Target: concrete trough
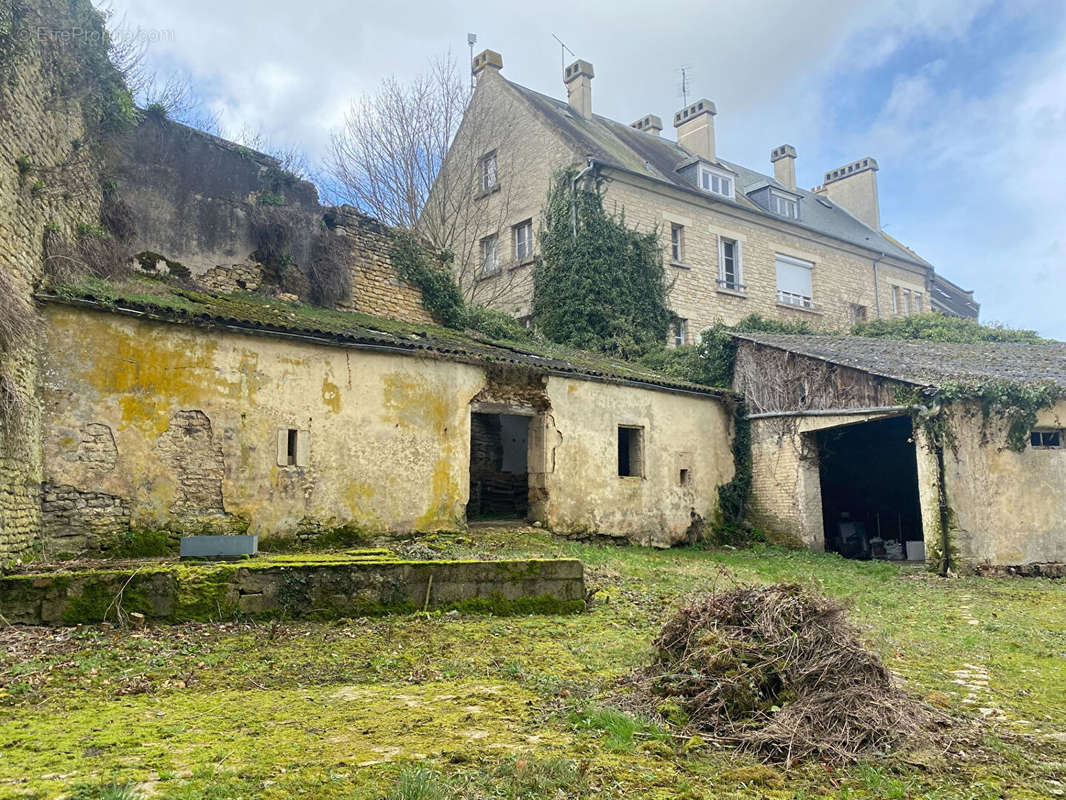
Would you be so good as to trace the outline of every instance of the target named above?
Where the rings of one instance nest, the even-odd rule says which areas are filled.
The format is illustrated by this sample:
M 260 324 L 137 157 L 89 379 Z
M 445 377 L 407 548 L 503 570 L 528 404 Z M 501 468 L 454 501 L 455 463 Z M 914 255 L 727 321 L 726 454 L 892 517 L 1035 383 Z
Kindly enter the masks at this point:
M 255 555 L 258 551 L 258 535 L 203 535 L 182 537 L 180 541 L 180 558 L 185 559 L 203 558 L 208 559 L 237 559 Z

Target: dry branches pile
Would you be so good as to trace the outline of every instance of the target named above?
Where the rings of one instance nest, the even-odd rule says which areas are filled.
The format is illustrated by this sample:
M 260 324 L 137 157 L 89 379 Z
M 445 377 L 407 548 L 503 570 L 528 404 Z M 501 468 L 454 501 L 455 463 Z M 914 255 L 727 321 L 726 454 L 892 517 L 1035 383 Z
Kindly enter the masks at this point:
M 918 737 L 931 721 L 929 713 L 899 688 L 881 660 L 862 645 L 839 605 L 797 585 L 747 587 L 711 595 L 681 610 L 666 623 L 656 641 L 658 656 L 648 673 L 654 693 L 671 698 L 684 708 L 693 727 L 711 736 L 771 760 L 788 763 L 813 757 L 840 764 L 860 755 L 886 751 Z

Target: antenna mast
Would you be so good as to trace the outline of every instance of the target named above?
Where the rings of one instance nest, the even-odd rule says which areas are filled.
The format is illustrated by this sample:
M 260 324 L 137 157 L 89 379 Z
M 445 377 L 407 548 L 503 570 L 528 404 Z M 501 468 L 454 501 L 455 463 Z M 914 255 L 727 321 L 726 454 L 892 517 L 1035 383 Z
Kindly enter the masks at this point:
M 688 67 L 684 65 L 680 66 L 681 78 L 681 90 L 683 101 L 682 107 L 684 108 L 688 106 L 687 98 L 689 90 L 687 76 Z
M 473 65 L 473 57 L 474 46 L 477 41 L 477 35 L 474 33 L 468 33 L 467 38 L 470 51 L 470 67 L 471 71 L 470 86 L 472 92 L 475 87 L 475 81 Z
M 552 33 L 552 37 L 561 45 L 561 63 L 560 72 L 566 69 L 565 59 L 565 53 L 569 52 L 572 57 L 576 59 L 576 55 L 559 37 Z

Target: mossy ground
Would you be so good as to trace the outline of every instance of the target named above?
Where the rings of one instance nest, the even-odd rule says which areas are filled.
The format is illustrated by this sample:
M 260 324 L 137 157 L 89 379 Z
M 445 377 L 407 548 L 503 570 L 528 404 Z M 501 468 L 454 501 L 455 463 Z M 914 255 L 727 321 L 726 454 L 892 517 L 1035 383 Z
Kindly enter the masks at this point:
M 1040 579 L 940 579 L 915 568 L 776 549 L 724 551 L 654 550 L 562 542 L 537 531 L 481 529 L 460 537 L 436 536 L 431 542 L 444 558 L 465 558 L 487 550 L 502 556 L 572 556 L 585 560 L 589 584 L 600 589 L 587 614 L 494 618 L 463 614 L 423 614 L 336 622 L 188 624 L 137 631 L 89 627 L 63 630 L 11 629 L 0 631 L 0 796 L 104 798 L 106 790 L 129 785 L 142 795 L 172 798 L 520 798 L 547 797 L 734 798 L 1027 798 L 1060 796 L 1066 760 L 1066 681 L 1066 584 Z M 814 763 L 785 772 L 695 741 L 663 721 L 621 714 L 604 701 L 608 688 L 650 656 L 650 643 L 665 615 L 688 595 L 741 581 L 804 581 L 849 604 L 868 641 L 914 692 L 961 718 L 952 748 L 891 756 L 838 771 Z M 963 702 L 972 690 L 959 683 L 972 665 L 989 675 L 975 702 Z

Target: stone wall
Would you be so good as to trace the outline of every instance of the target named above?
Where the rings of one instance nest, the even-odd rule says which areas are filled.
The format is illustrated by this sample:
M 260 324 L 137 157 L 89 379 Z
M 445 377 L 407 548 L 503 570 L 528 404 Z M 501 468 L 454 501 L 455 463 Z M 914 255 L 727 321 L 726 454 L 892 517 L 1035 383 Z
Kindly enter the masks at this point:
M 154 564 L 132 569 L 17 575 L 0 578 L 0 605 L 9 623 L 65 625 L 124 620 L 133 611 L 150 619 L 170 622 L 224 620 L 239 615 L 260 618 L 336 618 L 410 612 L 427 608 L 468 610 L 477 613 L 513 614 L 577 612 L 586 606 L 582 562 L 572 559 L 541 559 L 486 561 L 397 562 L 381 556 L 315 563 L 313 555 L 301 563 L 234 563 L 183 565 Z
M 472 411 L 530 415 L 528 454 L 531 517 L 563 533 L 597 533 L 664 547 L 684 540 L 695 517 L 711 519 L 719 486 L 733 476 L 728 412 L 719 398 L 480 365 L 163 322 L 51 303 L 44 306 L 48 339 L 43 374 L 45 480 L 56 486 L 117 497 L 129 502 L 129 526 L 133 532 L 230 532 L 242 527 L 264 539 L 297 537 L 304 531 L 353 527 L 386 533 L 463 528 L 469 495 Z M 645 461 L 640 477 L 622 477 L 618 470 L 618 425 L 643 428 Z M 84 441 L 91 430 L 94 443 L 114 436 L 115 458 L 88 458 Z M 65 542 L 44 542 L 45 555 L 66 552 Z M 287 457 L 291 430 L 296 436 L 296 458 Z M 86 551 L 105 549 L 103 543 L 88 542 Z M 49 516 L 71 509 L 50 506 Z
M 86 14 L 89 1 L 45 0 L 0 0 L 0 271 L 13 288 L 13 296 L 3 298 L 4 311 L 10 312 L 21 298 L 32 311 L 29 294 L 42 277 L 43 243 L 46 224 L 70 234 L 78 223 L 98 224 L 100 191 L 95 159 L 87 141 L 76 72 L 61 77 L 60 71 L 78 59 L 78 42 L 60 38 L 73 27 L 72 9 Z M 16 352 L 0 352 L 0 382 L 23 399 L 23 411 L 6 426 L 0 425 L 0 564 L 32 549 L 40 534 L 40 415 L 34 395 L 39 367 L 32 343 L 23 343 Z
M 388 227 L 348 206 L 344 206 L 336 212 L 340 229 L 351 242 L 352 299 L 340 304 L 340 309 L 423 323 L 432 323 L 433 319 L 422 303 L 421 293 L 418 288 L 401 279 L 391 261 L 393 234 Z

